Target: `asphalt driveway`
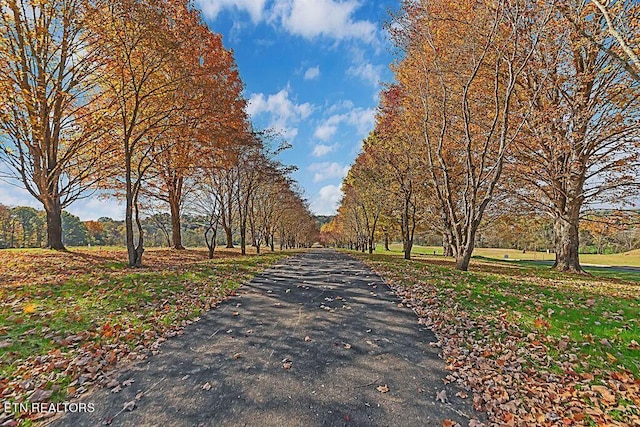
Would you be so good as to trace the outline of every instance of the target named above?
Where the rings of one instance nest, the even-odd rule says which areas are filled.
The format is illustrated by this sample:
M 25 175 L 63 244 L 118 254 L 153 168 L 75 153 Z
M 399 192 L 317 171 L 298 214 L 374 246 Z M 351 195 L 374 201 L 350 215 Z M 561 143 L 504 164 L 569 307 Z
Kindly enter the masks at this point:
M 164 342 L 160 353 L 141 362 L 129 365 L 118 372 L 116 378 L 125 384 L 117 394 L 108 389 L 99 389 L 82 398 L 82 402 L 94 404 L 95 412 L 70 414 L 52 421 L 56 426 L 95 426 L 108 424 L 116 426 L 442 426 L 445 418 L 467 426 L 471 418 L 483 418 L 472 407 L 471 397 L 463 399 L 455 395 L 460 390 L 443 383 L 446 372 L 432 333 L 419 324 L 413 311 L 403 306 L 377 275 L 362 263 L 336 251 L 323 249 L 286 259 L 240 288 L 239 294 L 185 329 L 184 334 Z

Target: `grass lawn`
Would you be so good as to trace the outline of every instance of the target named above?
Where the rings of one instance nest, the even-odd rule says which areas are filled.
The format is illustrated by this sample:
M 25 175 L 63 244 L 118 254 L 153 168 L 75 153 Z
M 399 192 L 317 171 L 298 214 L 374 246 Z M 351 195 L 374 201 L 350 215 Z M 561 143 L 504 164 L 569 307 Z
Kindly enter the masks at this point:
M 120 360 L 143 358 L 155 349 L 159 343 L 230 295 L 243 283 L 268 266 L 291 253 L 280 252 L 242 257 L 236 250 L 217 250 L 214 260 L 207 260 L 207 250 L 146 250 L 143 259 L 144 268 L 126 269 L 126 250 L 119 248 L 84 248 L 61 252 L 42 250 L 0 250 L 0 390 L 3 401 L 43 400 L 57 402 L 84 391 L 92 384 L 109 382 L 108 370 Z M 0 413 L 0 425 L 6 416 Z
M 594 272 L 592 277 L 561 274 L 544 267 L 522 263 L 500 262 L 486 258 L 473 260 L 469 272 L 455 271 L 453 261 L 436 256 L 418 256 L 407 262 L 398 255 L 373 254 L 359 256 L 381 274 L 440 337 L 454 380 L 461 379 L 481 394 L 480 400 L 495 422 L 506 425 L 522 423 L 541 423 L 535 425 L 555 425 L 553 413 L 566 425 L 633 425 L 640 422 L 640 287 L 640 273 Z M 426 254 L 431 248 L 418 248 Z
M 509 260 L 534 261 L 553 261 L 556 256 L 552 253 L 528 251 L 524 254 L 521 250 L 510 249 L 486 248 L 476 248 L 473 253 L 474 256 L 503 260 L 506 254 Z M 591 254 L 580 254 L 580 262 L 586 265 L 601 266 L 617 266 L 640 267 L 640 250 L 635 250 L 623 253 L 603 255 Z M 411 253 L 420 254 L 433 255 L 435 250 L 436 255 L 442 255 L 442 247 L 432 246 L 414 246 Z M 398 253 L 402 252 L 402 244 L 390 244 L 390 253 Z M 385 253 L 383 245 L 377 244 L 375 253 Z

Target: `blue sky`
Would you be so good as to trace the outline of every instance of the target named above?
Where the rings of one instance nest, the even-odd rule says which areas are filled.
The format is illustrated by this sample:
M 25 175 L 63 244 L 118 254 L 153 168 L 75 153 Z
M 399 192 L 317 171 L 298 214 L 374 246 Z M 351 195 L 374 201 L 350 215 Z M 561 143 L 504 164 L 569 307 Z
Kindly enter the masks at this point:
M 397 9 L 398 0 L 196 0 L 194 4 L 202 10 L 204 19 L 213 31 L 222 33 L 225 46 L 233 50 L 245 86 L 245 97 L 249 100 L 248 111 L 257 129 L 272 128 L 280 132 L 293 147 L 280 155 L 283 162 L 299 166 L 294 177 L 301 185 L 314 213 L 333 214 L 340 200 L 340 183 L 360 148 L 361 141 L 373 129 L 375 111 L 382 82 L 393 79 L 389 67 L 392 57 L 382 24 L 388 19 L 388 9 Z M 86 220 L 107 216 L 119 219 L 123 218 L 123 207 L 114 201 L 91 197 L 72 204 L 68 210 Z M 29 205 L 40 208 L 37 201 L 20 189 L 0 182 L 0 203 L 7 205 Z

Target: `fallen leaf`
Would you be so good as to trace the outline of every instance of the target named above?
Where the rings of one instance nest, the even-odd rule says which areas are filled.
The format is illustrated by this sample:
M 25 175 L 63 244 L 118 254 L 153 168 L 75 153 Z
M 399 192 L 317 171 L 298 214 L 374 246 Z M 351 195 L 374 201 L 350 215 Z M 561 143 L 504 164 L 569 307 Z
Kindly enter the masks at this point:
M 446 390 L 442 390 L 436 393 L 436 401 L 439 401 L 446 404 L 447 398 Z
M 382 393 L 386 393 L 390 391 L 390 390 L 386 384 L 384 385 L 380 385 L 376 387 L 376 390 Z
M 283 368 L 287 370 L 291 368 L 293 363 L 291 359 L 287 358 L 286 358 L 282 360 L 283 366 Z
M 462 399 L 466 399 L 468 396 L 468 394 L 464 391 L 460 391 L 456 393 L 456 396 L 462 398 Z
M 117 385 L 117 386 L 111 389 L 111 393 L 119 393 L 122 389 L 120 385 Z
M 106 387 L 109 388 L 113 388 L 119 385 L 119 382 L 117 380 L 113 379 L 108 383 L 107 383 Z
M 212 387 L 210 383 L 208 382 L 207 382 L 202 386 L 202 390 L 208 391 L 211 390 Z
M 40 402 L 44 401 L 48 399 L 52 396 L 53 392 L 52 390 L 48 390 L 38 389 L 30 396 L 29 400 L 32 402 Z
M 123 406 L 123 410 L 133 411 L 136 405 L 135 400 L 131 400 L 133 401 L 126 402 Z
M 311 340 L 310 336 L 305 336 L 304 341 L 306 342 L 310 342 Z
M 128 379 L 124 381 L 123 380 L 122 385 L 125 387 L 132 385 L 135 381 L 132 379 Z

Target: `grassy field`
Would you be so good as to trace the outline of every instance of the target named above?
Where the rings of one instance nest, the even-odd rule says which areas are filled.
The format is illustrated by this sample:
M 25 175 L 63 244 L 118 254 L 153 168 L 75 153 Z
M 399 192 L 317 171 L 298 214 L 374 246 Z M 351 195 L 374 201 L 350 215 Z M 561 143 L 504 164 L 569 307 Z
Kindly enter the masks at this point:
M 142 269 L 126 269 L 126 251 L 121 248 L 92 248 L 58 252 L 43 250 L 0 250 L 0 390 L 3 401 L 42 400 L 56 402 L 85 391 L 90 384 L 109 382 L 108 370 L 120 360 L 143 358 L 155 349 L 159 343 L 230 295 L 244 282 L 263 269 L 290 253 L 280 252 L 242 257 L 234 250 L 217 251 L 214 260 L 208 260 L 206 250 L 173 251 L 152 249 L 145 251 Z M 0 425 L 4 425 L 7 414 L 0 413 Z
M 509 260 L 532 261 L 552 261 L 556 258 L 553 253 L 526 251 L 526 253 L 513 249 L 475 248 L 473 256 L 504 260 L 506 254 Z M 601 266 L 617 266 L 640 267 L 640 250 L 636 250 L 624 253 L 603 255 L 591 254 L 580 254 L 580 260 L 584 265 Z M 430 246 L 414 246 L 412 253 L 419 254 L 433 255 L 435 250 L 436 255 L 442 255 L 442 247 Z M 398 253 L 402 252 L 402 245 L 393 243 L 390 247 L 392 253 Z M 376 246 L 376 253 L 385 253 L 383 245 Z
M 397 254 L 358 255 L 378 271 L 416 310 L 449 346 L 446 351 L 451 370 L 469 384 L 476 384 L 496 423 L 540 423 L 548 413 L 570 414 L 562 420 L 567 425 L 633 425 L 640 420 L 640 287 L 640 273 L 618 272 L 595 273 L 590 277 L 557 273 L 545 267 L 492 260 L 490 256 L 505 252 L 478 250 L 485 258 L 473 259 L 469 272 L 455 271 L 453 260 L 431 255 L 416 256 L 413 261 L 406 261 Z M 519 404 L 507 410 L 507 400 L 495 405 L 485 392 L 496 384 L 486 382 L 487 378 L 502 378 L 510 402 L 514 397 Z M 420 252 L 433 254 L 432 248 L 417 248 Z

